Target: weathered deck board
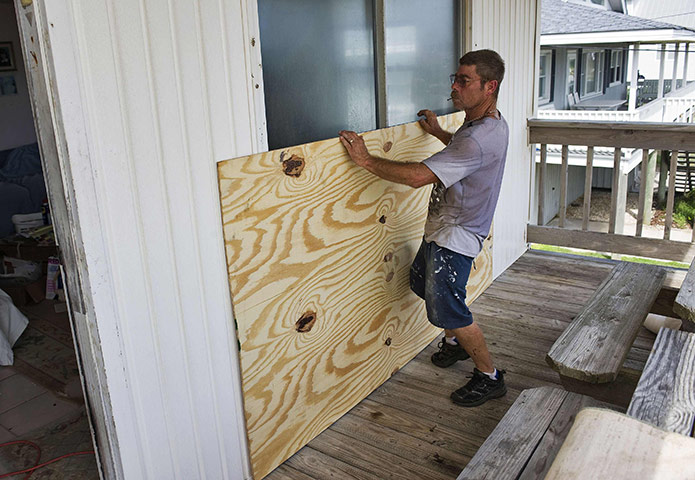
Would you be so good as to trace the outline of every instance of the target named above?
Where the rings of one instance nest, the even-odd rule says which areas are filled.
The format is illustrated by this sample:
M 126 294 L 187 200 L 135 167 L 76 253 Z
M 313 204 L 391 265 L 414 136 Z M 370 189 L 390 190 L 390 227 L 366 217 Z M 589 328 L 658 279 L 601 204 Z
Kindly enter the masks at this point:
M 614 262 L 542 252 L 528 251 L 491 285 L 470 307 L 485 334 L 495 363 L 506 370 L 507 395 L 479 407 L 468 409 L 453 404 L 449 398 L 450 392 L 465 383 L 473 367 L 470 361 L 460 362 L 447 369 L 435 368 L 428 359 L 436 349 L 437 339 L 367 398 L 350 411 L 351 422 L 361 421 L 370 425 L 371 436 L 381 432 L 382 443 L 388 443 L 395 431 L 437 448 L 440 456 L 446 458 L 442 451 L 460 455 L 459 473 L 491 433 L 523 389 L 547 386 L 560 386 L 557 373 L 545 363 L 545 356 L 551 344 L 581 310 L 581 302 L 572 301 L 577 296 L 587 299 L 614 266 Z M 332 458 L 341 465 L 348 464 L 369 474 L 365 477 L 355 477 L 345 474 L 340 478 L 364 478 L 376 480 L 392 478 L 440 478 L 439 473 L 431 470 L 426 458 L 413 459 L 406 449 L 399 450 L 390 445 L 386 452 L 392 460 L 400 458 L 420 464 L 423 470 L 400 477 L 391 469 L 388 460 L 371 451 L 381 449 L 372 436 L 371 443 L 364 443 L 355 425 L 350 435 L 343 434 L 342 440 L 352 442 L 350 447 L 340 447 L 330 441 L 330 449 L 322 445 L 324 438 L 320 435 L 283 465 L 294 468 L 304 455 L 315 456 L 317 451 L 323 452 L 322 462 L 302 460 L 301 472 L 315 479 L 330 478 L 327 461 Z M 639 340 L 647 350 L 633 346 L 628 355 L 635 369 L 642 370 L 655 335 L 640 329 Z M 558 302 L 553 293 L 556 284 L 573 277 L 572 272 L 577 272 L 581 282 L 568 282 L 564 289 L 567 302 Z M 367 461 L 355 456 L 353 449 L 369 451 L 364 456 Z M 520 295 L 514 285 L 526 285 L 526 295 Z M 273 480 L 284 479 L 274 471 L 267 478 Z
M 665 277 L 665 272 L 662 268 L 641 264 L 619 263 L 598 288 L 581 313 L 560 336 L 548 353 L 547 359 L 550 365 L 562 375 L 574 379 L 591 383 L 602 383 L 614 381 L 654 301 L 658 295 Z
M 695 322 L 695 260 L 693 260 L 683 281 L 674 303 L 673 308 L 674 312 L 678 314 L 683 319 L 691 322 Z
M 240 345 L 242 384 L 251 462 L 255 478 L 261 478 L 339 418 L 423 349 L 438 332 L 426 321 L 423 303 L 409 289 L 409 267 L 421 240 L 430 188 L 414 189 L 382 180 L 353 164 L 337 138 L 221 162 L 218 171 L 230 289 Z M 417 122 L 363 134 L 370 151 L 397 161 L 420 161 L 444 147 L 437 139 L 424 133 Z M 492 281 L 491 236 L 476 261 L 469 284 L 468 297 L 475 298 Z M 444 128 L 453 131 L 463 119 L 463 113 L 441 117 Z
M 657 336 L 654 346 L 628 408 L 627 414 L 639 420 L 647 422 L 665 430 L 686 435 L 693 435 L 693 426 L 695 422 L 695 334 L 662 328 Z
M 695 478 L 695 463 L 692 458 L 695 447 L 695 439 L 662 430 L 649 424 L 613 411 L 593 408 L 586 408 L 579 413 L 562 447 L 558 453 L 545 479 L 550 480 L 563 480 L 580 478 L 597 479 L 609 478 L 617 480 L 648 479 L 685 480 Z

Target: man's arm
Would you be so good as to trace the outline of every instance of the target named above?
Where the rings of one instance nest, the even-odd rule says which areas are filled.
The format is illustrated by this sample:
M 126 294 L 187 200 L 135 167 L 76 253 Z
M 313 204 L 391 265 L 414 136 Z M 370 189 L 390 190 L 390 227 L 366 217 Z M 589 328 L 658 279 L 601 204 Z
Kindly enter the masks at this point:
M 398 162 L 370 155 L 362 137 L 351 131 L 340 131 L 340 139 L 351 158 L 355 163 L 383 179 L 393 182 L 408 185 L 414 188 L 418 188 L 422 186 L 438 182 L 438 178 L 434 174 L 425 164 L 414 162 Z
M 416 114 L 419 116 L 424 116 L 425 118 L 418 121 L 421 127 L 428 133 L 434 136 L 447 146 L 454 135 L 442 129 L 438 122 L 436 114 L 430 110 L 424 109 L 426 110 L 421 110 Z

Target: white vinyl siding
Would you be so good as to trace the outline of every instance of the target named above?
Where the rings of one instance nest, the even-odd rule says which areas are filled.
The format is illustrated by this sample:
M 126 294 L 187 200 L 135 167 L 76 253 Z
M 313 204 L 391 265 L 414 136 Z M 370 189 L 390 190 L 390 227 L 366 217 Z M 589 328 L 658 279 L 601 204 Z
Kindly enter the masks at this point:
M 466 50 L 488 48 L 496 50 L 506 62 L 506 72 L 499 94 L 498 107 L 507 120 L 510 130 L 509 148 L 501 192 L 493 224 L 493 277 L 498 276 L 526 250 L 526 228 L 529 216 L 529 193 L 531 186 L 531 149 L 527 142 L 526 119 L 533 116 L 536 98 L 535 84 L 537 72 L 535 66 L 539 53 L 536 47 L 536 21 L 540 0 L 522 0 L 511 2 L 504 0 L 472 0 L 471 5 L 471 43 Z

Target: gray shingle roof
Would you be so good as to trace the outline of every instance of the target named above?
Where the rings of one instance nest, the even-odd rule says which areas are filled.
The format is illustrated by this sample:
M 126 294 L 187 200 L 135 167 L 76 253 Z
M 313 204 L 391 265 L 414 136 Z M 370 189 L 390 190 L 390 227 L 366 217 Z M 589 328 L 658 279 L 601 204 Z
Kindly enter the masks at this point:
M 631 16 L 620 13 L 561 0 L 543 0 L 541 14 L 541 34 L 564 34 L 617 31 L 652 30 L 661 30 L 666 29 L 692 31 L 684 27 L 663 22 Z

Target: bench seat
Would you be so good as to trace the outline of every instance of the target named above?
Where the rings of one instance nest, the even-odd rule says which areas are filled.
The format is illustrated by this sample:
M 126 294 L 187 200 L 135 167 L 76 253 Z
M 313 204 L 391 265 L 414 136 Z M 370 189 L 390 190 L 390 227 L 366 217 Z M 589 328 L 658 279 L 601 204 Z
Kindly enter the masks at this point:
M 522 391 L 514 403 L 456 480 L 473 480 L 492 479 L 496 480 L 515 479 L 532 479 L 544 477 L 570 429 L 577 413 L 584 407 L 611 407 L 590 397 L 569 392 L 553 387 L 540 387 Z
M 659 332 L 627 411 L 628 415 L 668 431 L 685 435 L 692 436 L 695 423 L 695 334 L 666 328 L 662 328 Z
M 581 312 L 572 322 L 552 346 L 546 358 L 549 365 L 563 376 L 594 384 L 614 381 L 636 336 L 652 305 L 659 294 L 666 275 L 665 269 L 651 265 L 623 262 L 615 267 L 600 286 Z

